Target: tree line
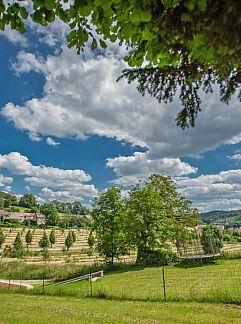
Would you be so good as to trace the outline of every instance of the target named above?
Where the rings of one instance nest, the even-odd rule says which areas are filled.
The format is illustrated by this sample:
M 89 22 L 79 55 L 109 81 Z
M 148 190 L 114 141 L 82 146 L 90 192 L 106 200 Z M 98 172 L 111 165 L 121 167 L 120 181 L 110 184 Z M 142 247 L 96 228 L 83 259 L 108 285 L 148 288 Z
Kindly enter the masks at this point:
M 91 212 L 87 208 L 78 201 L 70 202 L 63 202 L 56 200 L 41 205 L 37 203 L 36 197 L 31 193 L 26 193 L 19 199 L 14 195 L 4 192 L 0 192 L 0 210 L 3 209 L 8 211 L 17 212 L 21 212 L 19 207 L 26 208 L 26 212 L 39 212 L 45 215 L 46 221 L 46 226 L 59 226 L 64 228 L 73 227 L 83 227 L 87 221 L 83 216 L 87 215 Z M 26 222 L 30 222 L 27 219 Z

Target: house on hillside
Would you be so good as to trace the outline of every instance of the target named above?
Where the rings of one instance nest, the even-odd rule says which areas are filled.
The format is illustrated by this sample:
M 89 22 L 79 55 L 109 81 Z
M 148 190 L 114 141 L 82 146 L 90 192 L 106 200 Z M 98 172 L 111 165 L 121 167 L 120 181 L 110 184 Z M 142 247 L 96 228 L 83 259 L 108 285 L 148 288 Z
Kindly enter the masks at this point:
M 0 210 L 0 217 L 4 220 L 14 221 L 19 222 L 24 222 L 25 220 L 34 221 L 38 224 L 37 225 L 45 224 L 45 217 L 43 214 L 39 213 L 18 212 L 11 212 Z
M 206 226 L 206 224 L 200 224 L 196 226 L 195 229 L 198 234 L 202 234 L 203 230 Z

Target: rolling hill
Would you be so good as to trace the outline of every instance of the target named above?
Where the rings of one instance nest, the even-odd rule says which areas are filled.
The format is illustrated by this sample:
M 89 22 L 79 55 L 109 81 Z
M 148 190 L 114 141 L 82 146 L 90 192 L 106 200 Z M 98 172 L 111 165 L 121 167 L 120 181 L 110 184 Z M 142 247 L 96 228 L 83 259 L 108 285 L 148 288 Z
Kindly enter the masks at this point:
M 216 210 L 214 211 L 207 212 L 205 213 L 201 213 L 201 218 L 204 223 L 215 223 L 224 224 L 226 220 L 227 222 L 227 223 L 231 225 L 239 223 L 241 224 L 241 210 L 227 210 L 229 211 L 223 210 Z

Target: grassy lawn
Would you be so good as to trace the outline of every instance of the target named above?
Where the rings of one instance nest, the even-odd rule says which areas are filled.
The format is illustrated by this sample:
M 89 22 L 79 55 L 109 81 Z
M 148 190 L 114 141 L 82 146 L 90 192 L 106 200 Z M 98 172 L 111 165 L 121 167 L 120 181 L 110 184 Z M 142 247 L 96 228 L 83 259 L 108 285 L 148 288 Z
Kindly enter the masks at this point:
M 172 266 L 165 267 L 166 289 L 166 296 L 168 301 L 187 301 L 228 302 L 241 303 L 241 260 L 219 260 L 214 264 L 201 267 L 184 268 Z M 155 301 L 159 301 L 164 300 L 162 274 L 162 268 L 157 267 L 155 268 L 138 268 L 135 270 L 109 273 L 105 274 L 103 278 L 92 283 L 92 292 L 93 296 L 98 297 L 114 299 L 146 300 Z M 61 286 L 45 287 L 45 293 L 53 295 L 65 295 L 83 297 L 90 295 L 90 282 L 84 281 Z M 31 293 L 41 293 L 42 289 L 35 288 Z
M 99 324 L 141 323 L 146 324 L 169 323 L 173 324 L 178 323 L 223 323 L 240 323 L 241 315 L 241 308 L 233 305 L 215 304 L 179 303 L 136 302 L 124 301 L 115 301 L 96 299 L 78 299 L 62 297 L 33 296 L 9 294 L 2 294 L 0 297 L 0 324 L 20 324 L 25 323 L 29 324 L 36 323 L 40 324 L 53 323 L 73 324 L 72 323 L 90 324 L 94 323 Z

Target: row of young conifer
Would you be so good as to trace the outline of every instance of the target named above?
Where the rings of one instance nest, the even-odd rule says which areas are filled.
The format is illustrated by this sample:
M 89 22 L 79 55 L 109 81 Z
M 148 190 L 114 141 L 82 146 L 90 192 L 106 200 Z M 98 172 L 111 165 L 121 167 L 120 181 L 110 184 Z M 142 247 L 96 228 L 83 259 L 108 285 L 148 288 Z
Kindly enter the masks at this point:
M 54 229 L 53 228 L 48 236 L 45 230 L 38 244 L 42 251 L 46 253 L 49 247 L 56 243 L 56 234 Z M 23 257 L 26 251 L 21 237 L 20 232 L 18 232 L 14 241 L 11 253 L 11 256 L 19 258 Z M 63 251 L 67 250 L 68 251 L 72 245 L 76 242 L 76 233 L 72 230 L 70 230 L 67 235 L 65 241 Z M 29 229 L 26 234 L 25 237 L 25 241 L 27 245 L 27 252 L 33 241 L 33 236 L 34 232 Z M 5 237 L 1 228 L 0 231 L 0 247 L 2 246 L 5 241 L 6 235 Z

